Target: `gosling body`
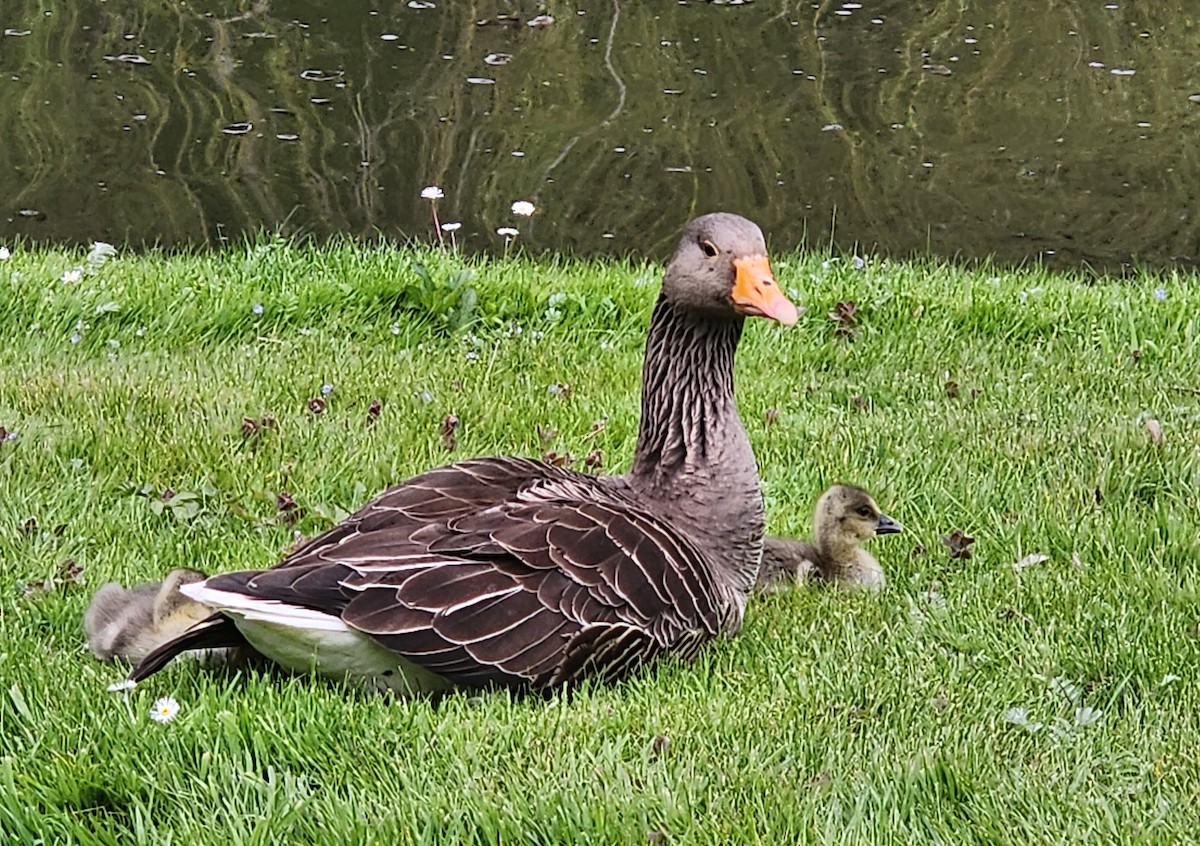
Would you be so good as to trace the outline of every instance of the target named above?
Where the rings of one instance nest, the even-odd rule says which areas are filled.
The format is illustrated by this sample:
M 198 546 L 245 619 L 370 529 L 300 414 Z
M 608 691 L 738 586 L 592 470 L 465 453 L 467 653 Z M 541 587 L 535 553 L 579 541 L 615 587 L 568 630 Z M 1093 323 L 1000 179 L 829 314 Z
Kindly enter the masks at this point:
M 150 582 L 127 588 L 116 582 L 105 584 L 97 591 L 84 615 L 83 625 L 89 648 L 101 660 L 109 661 L 120 660 L 136 664 L 161 645 L 179 636 L 196 624 L 212 615 L 213 609 L 185 596 L 180 587 L 204 581 L 206 575 L 196 570 L 182 568 L 171 571 L 162 582 Z M 223 663 L 235 657 L 228 649 L 211 649 L 197 655 L 204 663 Z
M 812 541 L 769 536 L 765 538 L 763 557 L 755 588 L 760 594 L 777 592 L 797 584 L 812 581 L 827 581 L 843 589 L 881 590 L 887 581 L 881 564 L 861 546 L 873 537 L 902 532 L 903 526 L 882 511 L 868 492 L 861 488 L 849 485 L 835 485 L 824 492 L 817 502 L 814 512 Z

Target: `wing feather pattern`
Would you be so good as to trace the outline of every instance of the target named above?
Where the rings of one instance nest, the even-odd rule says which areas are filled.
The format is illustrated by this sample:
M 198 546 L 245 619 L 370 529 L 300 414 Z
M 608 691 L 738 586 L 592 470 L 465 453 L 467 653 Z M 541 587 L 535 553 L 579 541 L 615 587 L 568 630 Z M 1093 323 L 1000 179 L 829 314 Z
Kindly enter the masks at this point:
M 343 523 L 299 549 L 271 570 L 232 573 L 207 580 L 208 587 L 309 608 L 335 616 L 408 660 L 460 684 L 544 687 L 590 677 L 619 678 L 669 652 L 692 658 L 704 644 L 740 619 L 740 606 L 718 587 L 703 554 L 685 535 L 652 514 L 607 481 L 528 459 L 481 459 L 451 465 L 423 474 L 384 493 Z

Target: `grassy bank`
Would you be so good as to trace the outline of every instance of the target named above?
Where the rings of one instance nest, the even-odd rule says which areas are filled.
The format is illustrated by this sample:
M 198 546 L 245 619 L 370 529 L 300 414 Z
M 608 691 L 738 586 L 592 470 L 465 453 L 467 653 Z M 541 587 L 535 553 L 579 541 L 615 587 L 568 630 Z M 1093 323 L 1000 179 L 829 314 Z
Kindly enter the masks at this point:
M 176 665 L 124 697 L 104 692 L 122 671 L 96 662 L 84 650 L 79 622 L 90 592 L 106 581 L 152 579 L 179 565 L 212 571 L 273 564 L 298 531 L 312 535 L 386 485 L 447 459 L 488 453 L 592 455 L 618 471 L 632 458 L 643 337 L 659 267 L 522 260 L 468 263 L 450 256 L 348 246 L 306 251 L 268 240 L 253 248 L 193 257 L 85 259 L 82 254 L 16 251 L 0 265 L 0 476 L 0 832 L 5 842 L 154 843 L 770 843 L 1166 841 L 1192 836 L 1200 777 L 1196 675 L 1200 462 L 1200 294 L 1193 279 L 1144 277 L 1125 282 L 915 264 L 777 257 L 777 275 L 808 310 L 790 331 L 752 322 L 739 356 L 739 401 L 761 468 L 773 532 L 807 533 L 812 499 L 831 481 L 863 483 L 908 532 L 873 544 L 892 581 L 879 597 L 810 589 L 752 605 L 744 633 L 687 667 L 667 664 L 629 683 L 541 701 L 492 694 L 400 703 L 351 693 L 315 680 L 216 676 Z M 182 707 L 171 724 L 149 721 L 150 703 L 169 693 Z M 941 538 L 956 529 L 975 537 L 970 558 L 951 558 Z M 827 316 L 840 300 L 858 305 L 850 326 Z M 1013 563 L 1038 552 L 1049 559 L 1020 569 Z

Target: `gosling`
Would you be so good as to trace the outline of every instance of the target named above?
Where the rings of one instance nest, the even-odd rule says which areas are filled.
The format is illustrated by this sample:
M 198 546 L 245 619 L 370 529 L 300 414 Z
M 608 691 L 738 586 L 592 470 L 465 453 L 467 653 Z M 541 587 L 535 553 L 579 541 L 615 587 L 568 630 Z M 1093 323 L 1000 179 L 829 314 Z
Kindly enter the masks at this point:
M 818 580 L 829 582 L 843 589 L 881 590 L 886 582 L 882 566 L 860 545 L 875 536 L 899 533 L 904 527 L 882 511 L 867 491 L 851 485 L 835 485 L 824 492 L 815 505 L 813 524 L 813 541 L 769 537 L 765 539 L 763 557 L 756 584 L 756 593 L 763 594 L 777 593 L 791 585 Z
M 144 583 L 128 589 L 115 582 L 103 585 L 94 595 L 84 616 L 83 625 L 89 648 L 97 658 L 107 661 L 119 659 L 136 664 L 160 645 L 174 638 L 213 613 L 212 609 L 186 597 L 179 590 L 180 586 L 201 581 L 207 577 L 198 570 L 173 569 L 161 583 Z M 231 657 L 223 650 L 212 650 L 201 659 L 224 662 Z

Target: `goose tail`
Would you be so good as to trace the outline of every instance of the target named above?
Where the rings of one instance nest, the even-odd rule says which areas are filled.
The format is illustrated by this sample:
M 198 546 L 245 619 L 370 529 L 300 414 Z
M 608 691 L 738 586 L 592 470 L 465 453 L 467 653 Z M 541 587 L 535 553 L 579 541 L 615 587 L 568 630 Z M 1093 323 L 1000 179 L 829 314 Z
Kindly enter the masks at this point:
M 195 650 L 244 649 L 248 644 L 231 619 L 222 614 L 216 613 L 196 624 L 181 634 L 155 648 L 138 663 L 126 678 L 129 683 L 136 684 L 162 669 L 178 655 Z

